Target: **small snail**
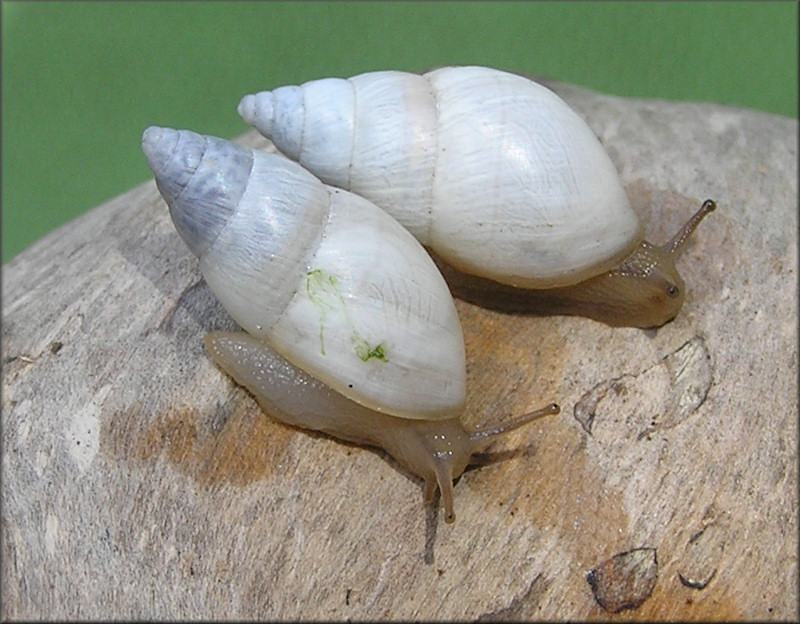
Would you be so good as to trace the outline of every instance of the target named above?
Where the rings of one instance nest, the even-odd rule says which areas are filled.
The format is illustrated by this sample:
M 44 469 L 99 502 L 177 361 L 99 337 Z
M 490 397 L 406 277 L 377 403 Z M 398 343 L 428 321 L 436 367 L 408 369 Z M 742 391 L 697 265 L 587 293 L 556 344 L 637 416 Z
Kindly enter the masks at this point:
M 454 521 L 452 481 L 464 471 L 472 454 L 484 448 L 497 437 L 540 416 L 559 412 L 555 404 L 499 426 L 467 431 L 458 420 L 465 402 L 466 369 L 463 337 L 455 306 L 444 279 L 422 246 L 397 221 L 362 197 L 325 185 L 298 164 L 278 155 L 247 149 L 221 139 L 153 126 L 143 133 L 142 146 L 178 233 L 198 259 L 206 282 L 231 316 L 247 333 L 211 333 L 205 339 L 214 362 L 252 392 L 269 413 L 288 424 L 318 430 L 345 440 L 382 447 L 412 473 L 424 478 L 427 502 L 439 487 L 448 523 Z
M 684 300 L 684 285 L 673 264 L 684 242 L 715 203 L 708 201 L 672 241 L 659 248 L 647 242 L 611 160 L 587 124 L 549 89 L 521 76 L 483 67 L 446 67 L 421 75 L 395 71 L 365 73 L 348 79 L 328 78 L 245 96 L 237 107 L 242 118 L 275 143 L 276 147 L 327 183 L 357 193 L 387 211 L 456 271 L 519 289 L 556 289 L 532 300 L 554 299 L 554 312 L 589 316 L 613 325 L 658 326 L 675 317 Z

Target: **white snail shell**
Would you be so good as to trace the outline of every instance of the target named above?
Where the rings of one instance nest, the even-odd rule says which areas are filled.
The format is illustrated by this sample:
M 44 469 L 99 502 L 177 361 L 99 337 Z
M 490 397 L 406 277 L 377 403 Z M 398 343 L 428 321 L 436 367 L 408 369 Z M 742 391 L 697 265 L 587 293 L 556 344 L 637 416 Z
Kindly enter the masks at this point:
M 367 73 L 347 79 L 329 78 L 246 96 L 239 102 L 239 115 L 273 141 L 277 148 L 326 182 L 364 196 L 394 216 L 420 240 L 457 269 L 517 287 L 548 288 L 571 285 L 611 269 L 640 243 L 644 235 L 612 162 L 586 123 L 550 90 L 521 76 L 483 67 L 446 67 L 422 75 L 393 71 Z
M 434 420 L 452 418 L 463 410 L 466 379 L 464 343 L 457 313 L 446 283 L 423 247 L 397 222 L 367 200 L 343 190 L 326 186 L 299 165 L 281 156 L 247 149 L 223 140 L 190 132 L 151 127 L 143 134 L 143 148 L 179 233 L 200 262 L 201 270 L 209 286 L 236 322 L 254 337 L 271 345 L 278 353 L 340 393 L 370 409 L 405 418 Z
M 464 406 L 466 375 L 464 343 L 455 307 L 444 279 L 422 246 L 395 220 L 367 200 L 340 189 L 328 187 L 296 163 L 278 155 L 246 149 L 224 140 L 153 126 L 143 134 L 142 146 L 179 234 L 200 261 L 201 270 L 212 291 L 246 332 L 212 332 L 204 338 L 213 360 L 239 383 L 247 388 L 273 418 L 292 425 L 320 431 L 351 442 L 380 447 L 425 481 L 425 501 L 432 502 L 436 489 L 440 490 L 447 523 L 454 521 L 453 479 L 461 475 L 473 456 L 501 436 L 539 418 L 560 412 L 555 403 L 498 425 L 465 429 L 459 418 Z

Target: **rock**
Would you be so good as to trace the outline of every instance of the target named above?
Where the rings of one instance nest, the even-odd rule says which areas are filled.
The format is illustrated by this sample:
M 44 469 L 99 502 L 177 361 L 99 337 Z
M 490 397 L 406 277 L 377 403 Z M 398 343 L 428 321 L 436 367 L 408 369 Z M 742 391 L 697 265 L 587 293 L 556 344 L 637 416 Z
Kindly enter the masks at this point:
M 587 576 L 587 580 L 598 603 L 606 611 L 616 613 L 628 609 L 636 609 L 651 595 L 658 576 L 656 549 L 642 547 L 618 554 L 595 567 Z
M 563 412 L 515 433 L 495 454 L 501 461 L 467 472 L 454 487 L 458 522 L 448 526 L 422 506 L 422 485 L 381 453 L 278 425 L 211 363 L 201 341 L 204 332 L 235 327 L 202 281 L 196 262 L 177 235 L 153 182 L 146 183 L 57 230 L 3 266 L 3 401 L 2 614 L 3 619 L 581 619 L 604 616 L 585 578 L 596 563 L 645 544 L 658 551 L 658 574 L 651 595 L 631 613 L 638 619 L 797 619 L 797 120 L 715 105 L 619 99 L 556 83 L 554 88 L 587 120 L 610 152 L 653 242 L 662 242 L 708 197 L 720 207 L 702 224 L 678 264 L 690 290 L 678 318 L 658 330 L 614 328 L 584 318 L 511 315 L 456 301 L 466 337 L 469 376 L 466 420 L 474 424 L 500 420 L 557 400 Z M 262 148 L 266 141 L 248 133 L 241 141 Z

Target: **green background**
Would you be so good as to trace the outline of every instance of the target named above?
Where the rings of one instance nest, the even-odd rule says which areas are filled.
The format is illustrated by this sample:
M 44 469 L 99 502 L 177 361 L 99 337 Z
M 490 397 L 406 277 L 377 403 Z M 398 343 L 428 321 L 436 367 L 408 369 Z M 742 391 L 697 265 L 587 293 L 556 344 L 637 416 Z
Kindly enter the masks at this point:
M 235 137 L 248 129 L 235 113 L 238 100 L 247 93 L 326 76 L 346 76 L 377 69 L 421 70 L 448 64 L 480 64 L 563 81 L 622 96 L 717 102 L 797 117 L 798 11 L 796 2 L 644 2 L 468 3 L 302 2 L 96 3 L 4 2 L 2 6 L 2 260 L 6 261 L 55 227 L 151 177 L 139 147 L 142 130 L 152 124 L 184 128 L 224 137 Z

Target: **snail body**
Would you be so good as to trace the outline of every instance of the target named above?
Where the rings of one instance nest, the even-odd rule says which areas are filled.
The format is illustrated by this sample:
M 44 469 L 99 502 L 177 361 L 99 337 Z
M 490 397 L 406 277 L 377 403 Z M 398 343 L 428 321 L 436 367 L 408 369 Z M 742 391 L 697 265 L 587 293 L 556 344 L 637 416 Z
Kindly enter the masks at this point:
M 541 417 L 559 413 L 558 405 L 553 404 L 497 426 L 472 429 L 466 429 L 457 417 L 441 420 L 425 420 L 400 418 L 372 410 L 345 397 L 284 358 L 268 345 L 245 333 L 212 332 L 204 337 L 207 347 L 217 365 L 252 393 L 262 408 L 274 418 L 290 425 L 319 431 L 348 442 L 382 448 L 410 472 L 422 478 L 425 484 L 424 499 L 426 503 L 432 503 L 437 487 L 441 494 L 447 523 L 455 521 L 452 483 L 468 466 L 473 455 L 480 452 L 500 436 Z
M 471 454 L 497 436 L 537 416 L 533 414 L 498 428 L 467 433 L 457 420 L 464 410 L 466 370 L 463 336 L 448 286 L 422 246 L 394 219 L 362 197 L 324 184 L 297 164 L 281 156 L 247 149 L 224 140 L 185 131 L 151 127 L 143 135 L 142 146 L 178 233 L 199 260 L 204 279 L 230 315 L 247 333 L 209 335 L 206 341 L 213 359 L 258 398 L 276 418 L 292 425 L 324 431 L 342 439 L 380 446 L 425 480 L 428 500 L 439 487 L 448 518 L 452 522 L 452 479 L 461 474 Z M 459 428 L 470 442 L 451 452 L 430 442 L 455 439 Z M 280 399 L 284 381 L 292 400 Z M 319 407 L 327 402 L 338 409 Z M 280 374 L 264 375 L 266 369 Z
M 631 207 L 616 169 L 589 126 L 552 91 L 524 77 L 484 67 L 446 67 L 421 75 L 395 71 L 371 72 L 346 79 L 328 78 L 245 96 L 237 107 L 242 118 L 274 142 L 277 148 L 329 184 L 360 194 L 388 212 L 457 272 L 520 289 L 572 289 L 555 294 L 561 301 L 582 300 L 586 297 L 576 286 L 615 270 L 610 286 L 591 285 L 592 297 L 611 288 L 610 299 L 594 306 L 563 304 L 560 313 L 588 314 L 613 325 L 657 326 L 674 317 L 683 302 L 683 284 L 675 279 L 674 260 L 678 252 L 658 255 L 659 264 L 652 264 L 651 244 L 644 241 L 643 229 Z

